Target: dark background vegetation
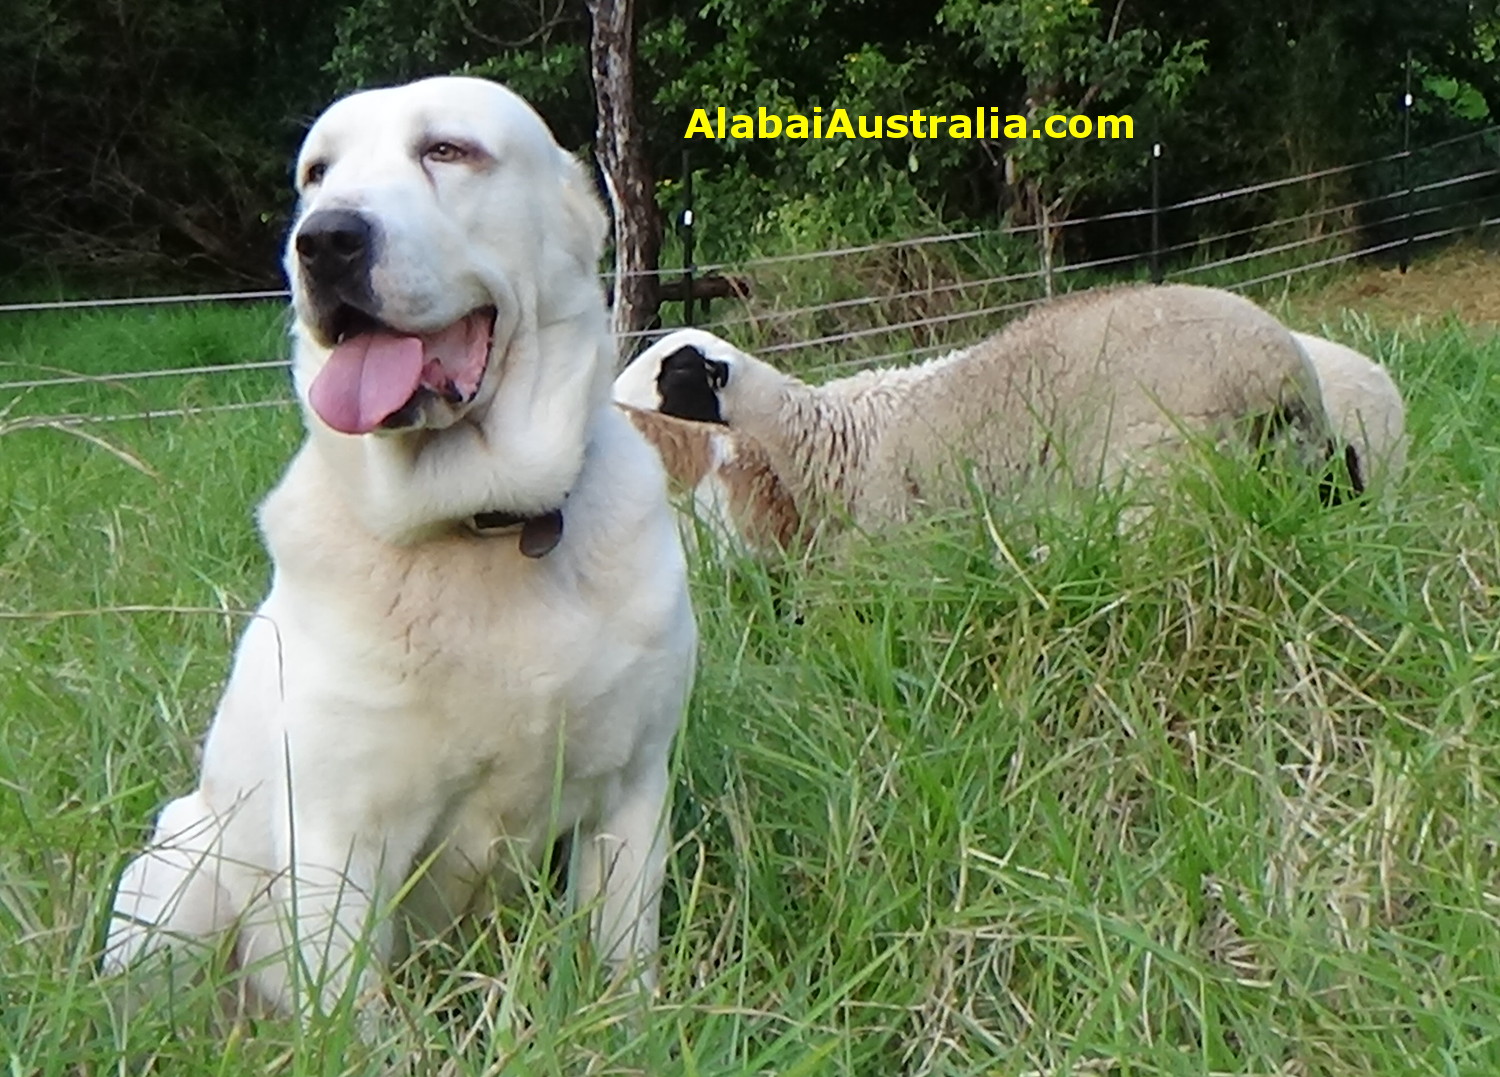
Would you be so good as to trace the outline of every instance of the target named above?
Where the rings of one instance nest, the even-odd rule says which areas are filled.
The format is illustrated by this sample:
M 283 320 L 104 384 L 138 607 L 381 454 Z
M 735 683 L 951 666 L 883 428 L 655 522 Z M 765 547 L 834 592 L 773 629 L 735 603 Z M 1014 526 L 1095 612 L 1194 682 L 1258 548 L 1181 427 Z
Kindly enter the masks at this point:
M 1224 0 L 640 0 L 638 102 L 664 211 L 679 199 L 686 123 L 694 107 L 809 111 L 815 105 L 878 113 L 998 106 L 1002 112 L 1132 113 L 1139 124 L 1134 143 L 780 142 L 691 142 L 704 257 L 733 258 L 748 249 L 898 235 L 939 227 L 992 226 L 1141 206 L 1148 190 L 1147 156 L 1154 134 L 1167 145 L 1162 196 L 1168 200 L 1377 156 L 1400 147 L 1400 102 L 1411 57 L 1414 145 L 1486 126 L 1500 87 L 1493 3 L 1464 0 L 1280 0 L 1252 5 Z M 0 273 L 14 288 L 64 287 L 123 293 L 158 283 L 277 284 L 277 252 L 289 209 L 288 162 L 308 121 L 338 92 L 459 69 L 505 80 L 536 103 L 566 145 L 586 150 L 594 129 L 584 0 L 334 0 L 11 0 L 0 28 Z M 1366 170 L 1177 219 L 1177 229 L 1235 228 L 1392 189 L 1395 167 Z M 1476 138 L 1423 167 L 1449 170 L 1494 159 L 1494 145 Z M 1141 243 L 1137 229 L 1070 232 L 1070 243 L 1103 247 Z

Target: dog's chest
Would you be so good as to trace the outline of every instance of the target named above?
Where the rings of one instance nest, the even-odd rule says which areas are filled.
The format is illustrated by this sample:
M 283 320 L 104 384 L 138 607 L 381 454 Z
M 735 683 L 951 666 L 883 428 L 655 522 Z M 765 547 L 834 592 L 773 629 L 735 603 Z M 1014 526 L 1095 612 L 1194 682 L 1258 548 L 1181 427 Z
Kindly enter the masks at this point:
M 651 685 L 671 682 L 673 603 L 642 582 L 652 565 L 631 566 L 618 543 L 600 541 L 581 523 L 589 518 L 583 497 L 559 547 L 538 560 L 521 556 L 514 533 L 483 537 L 458 533 L 409 547 L 378 542 L 361 531 L 325 486 L 295 469 L 262 508 L 262 527 L 276 566 L 276 581 L 265 612 L 277 623 L 284 670 L 286 720 L 311 727 L 320 752 L 383 775 L 370 786 L 399 814 L 403 798 L 422 801 L 446 814 L 455 810 L 479 828 L 513 833 L 549 813 L 553 795 L 602 796 L 635 755 L 657 708 Z
M 321 571 L 316 585 L 326 598 L 308 611 L 317 631 L 346 640 L 351 663 L 377 666 L 394 694 L 434 695 L 461 716 L 485 700 L 551 697 L 572 688 L 586 696 L 591 692 L 601 648 L 607 652 L 607 617 L 602 617 L 565 570 L 518 556 L 513 535 L 490 538 L 459 538 L 350 566 L 342 575 Z
M 518 586 L 514 575 L 504 587 L 481 565 L 460 556 L 436 564 L 412 561 L 392 577 L 360 572 L 359 602 L 346 602 L 354 577 L 325 575 L 315 591 L 303 580 L 281 579 L 268 609 L 282 630 L 286 694 L 280 720 L 291 724 L 298 757 L 341 784 L 337 799 L 375 831 L 400 833 L 419 819 L 429 842 L 448 844 L 457 863 L 486 872 L 504 850 L 539 852 L 554 832 L 590 817 L 608 800 L 615 778 L 630 762 L 640 730 L 611 706 L 628 679 L 634 656 L 612 645 L 598 618 L 556 586 Z

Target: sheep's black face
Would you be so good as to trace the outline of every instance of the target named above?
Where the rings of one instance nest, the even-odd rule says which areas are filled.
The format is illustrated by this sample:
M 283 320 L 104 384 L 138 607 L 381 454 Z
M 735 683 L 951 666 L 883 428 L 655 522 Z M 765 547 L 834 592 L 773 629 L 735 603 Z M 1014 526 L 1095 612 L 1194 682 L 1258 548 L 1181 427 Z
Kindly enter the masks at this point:
M 729 363 L 710 359 L 694 346 L 686 345 L 663 359 L 658 370 L 657 385 L 662 413 L 690 420 L 724 424 L 717 391 L 728 383 Z

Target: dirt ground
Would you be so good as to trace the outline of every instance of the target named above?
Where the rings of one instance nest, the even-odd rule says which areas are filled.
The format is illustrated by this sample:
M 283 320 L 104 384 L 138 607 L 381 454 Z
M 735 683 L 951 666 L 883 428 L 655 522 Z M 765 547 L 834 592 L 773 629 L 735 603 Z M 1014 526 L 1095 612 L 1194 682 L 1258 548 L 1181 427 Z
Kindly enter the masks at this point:
M 1337 324 L 1347 310 L 1368 318 L 1377 326 L 1391 329 L 1443 320 L 1451 315 L 1469 326 L 1493 330 L 1500 327 L 1500 251 L 1488 250 L 1474 243 L 1451 247 L 1416 260 L 1404 276 L 1397 267 L 1362 267 L 1327 285 L 1304 292 L 1293 292 L 1288 298 L 1296 316 L 1290 320 L 1312 324 L 1322 321 Z

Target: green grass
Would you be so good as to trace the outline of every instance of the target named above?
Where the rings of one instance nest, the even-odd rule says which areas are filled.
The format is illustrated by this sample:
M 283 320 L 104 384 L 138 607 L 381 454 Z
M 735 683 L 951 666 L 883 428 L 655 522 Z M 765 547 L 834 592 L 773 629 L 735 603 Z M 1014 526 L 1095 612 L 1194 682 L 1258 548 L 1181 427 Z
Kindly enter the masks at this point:
M 190 305 L 5 316 L 0 325 L 0 422 L 25 416 L 79 413 L 97 416 L 133 414 L 149 410 L 245 402 L 289 396 L 289 377 L 284 367 L 142 378 L 119 377 L 142 372 L 177 371 L 284 360 L 287 354 L 285 303 L 249 303 L 236 305 Z
M 827 550 L 802 567 L 698 564 L 693 584 L 703 637 L 701 671 L 679 752 L 660 998 L 645 1021 L 596 983 L 579 930 L 544 886 L 462 940 L 420 956 L 391 983 L 399 1021 L 379 1054 L 354 1044 L 347 1014 L 305 1030 L 287 1021 L 223 1030 L 208 988 L 180 983 L 131 1012 L 92 969 L 111 882 L 162 802 L 193 783 L 196 752 L 238 631 L 268 582 L 251 512 L 299 439 L 293 410 L 226 413 L 91 427 L 103 445 L 54 428 L 12 428 L 0 438 L 0 979 L 0 1050 L 13 1074 L 380 1074 L 470 1074 L 1249 1075 L 1491 1075 L 1500 1071 L 1500 684 L 1500 342 L 1449 324 L 1398 337 L 1352 322 L 1329 331 L 1386 359 L 1409 394 L 1415 443 L 1408 478 L 1392 502 L 1321 510 L 1305 487 L 1217 461 L 1186 472 L 1139 531 L 1122 540 L 1113 503 L 1031 514 L 1006 505 Z M 276 355 L 277 313 L 255 310 L 76 317 L 1 324 L 0 359 L 99 371 L 246 358 L 244 339 Z M 135 407 L 250 398 L 235 375 L 133 389 Z M 93 385 L 47 407 L 115 409 Z M 254 389 L 284 392 L 283 373 Z

